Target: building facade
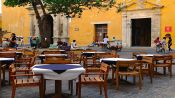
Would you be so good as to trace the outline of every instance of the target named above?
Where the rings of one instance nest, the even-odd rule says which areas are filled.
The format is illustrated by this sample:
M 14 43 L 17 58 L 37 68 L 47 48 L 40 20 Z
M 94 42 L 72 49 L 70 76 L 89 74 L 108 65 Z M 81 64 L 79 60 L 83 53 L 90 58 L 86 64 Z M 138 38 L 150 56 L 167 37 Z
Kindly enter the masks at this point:
M 104 10 L 95 9 L 84 11 L 82 17 L 80 18 L 76 18 L 72 19 L 70 30 L 70 40 L 71 40 L 75 39 L 79 45 L 83 45 L 83 46 L 91 44 L 94 41 L 102 41 L 102 40 L 105 35 L 109 35 L 108 36 L 111 41 L 113 36 L 114 37 L 118 40 L 122 40 L 122 43 L 123 47 L 153 47 L 155 46 L 154 41 L 157 37 L 163 38 L 166 34 L 171 34 L 174 43 L 175 38 L 174 37 L 175 20 L 173 18 L 175 15 L 173 11 L 175 5 L 175 1 L 155 0 L 117 0 L 118 5 L 119 3 L 121 4 L 120 8 L 122 9 L 121 11 L 117 13 L 117 9 L 116 8 L 112 8 L 108 11 Z M 81 36 L 82 37 L 77 37 L 77 35 Z M 175 44 L 173 44 L 173 47 L 175 47 Z
M 85 10 L 82 14 L 81 18 L 76 18 L 68 19 L 60 15 L 55 16 L 51 15 L 53 24 L 52 28 L 53 30 L 51 38 L 55 44 L 60 37 L 64 41 L 72 42 L 71 41 L 76 39 L 78 46 L 86 46 L 94 42 L 99 41 L 103 41 L 104 36 L 108 36 L 111 41 L 113 36 L 118 40 L 122 40 L 123 47 L 155 47 L 154 40 L 158 37 L 162 38 L 167 34 L 171 34 L 173 42 L 173 47 L 175 48 L 175 36 L 174 32 L 175 26 L 175 21 L 174 19 L 175 15 L 174 11 L 175 5 L 175 1 L 159 0 L 117 0 L 117 4 L 116 6 L 120 5 L 121 12 L 117 12 L 117 8 L 115 7 L 108 9 L 110 10 L 102 9 L 98 9 L 94 8 L 90 10 Z M 22 7 L 10 8 L 3 5 L 2 8 L 2 29 L 17 34 L 17 36 L 24 36 L 25 40 L 25 43 L 28 43 L 28 37 L 34 35 L 39 36 L 39 31 L 37 26 L 37 22 L 32 7 Z

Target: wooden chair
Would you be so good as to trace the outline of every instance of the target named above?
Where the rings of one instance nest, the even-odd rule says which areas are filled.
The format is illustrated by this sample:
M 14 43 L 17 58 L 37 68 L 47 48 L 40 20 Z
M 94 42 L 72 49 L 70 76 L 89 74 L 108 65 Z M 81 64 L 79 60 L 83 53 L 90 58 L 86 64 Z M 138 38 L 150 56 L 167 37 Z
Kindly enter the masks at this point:
M 140 60 L 140 63 L 142 63 L 142 74 L 141 72 L 142 76 L 142 80 L 143 80 L 143 76 L 144 74 L 149 75 L 151 84 L 153 80 L 152 81 L 153 75 L 153 57 L 145 56 L 141 59 L 143 60 Z
M 78 49 L 76 50 L 71 50 L 70 52 L 70 56 L 72 57 L 70 57 L 73 63 L 81 63 L 81 58 L 82 60 L 81 55 L 84 50 L 82 49 Z
M 15 68 L 16 72 L 30 73 L 31 72 L 31 68 L 35 63 L 35 59 L 37 58 L 33 57 L 28 57 L 24 58 L 19 58 L 15 60 L 14 64 L 13 64 Z M 9 85 L 10 83 L 10 75 L 9 76 Z M 12 66 L 13 65 L 10 66 L 11 68 Z M 10 70 L 9 73 L 10 74 Z
M 36 55 L 35 51 L 27 49 L 24 49 L 23 56 L 24 57 L 35 57 Z
M 95 63 L 95 64 L 99 65 L 101 63 L 100 60 L 102 58 L 119 58 L 119 55 L 114 51 L 112 51 L 104 54 L 100 54 L 97 58 L 98 58 Z M 115 74 L 116 68 L 112 68 L 112 79 L 114 83 Z
M 103 86 L 104 90 L 105 98 L 108 98 L 107 93 L 107 82 L 109 70 L 109 65 L 108 65 L 104 63 L 102 63 L 100 69 L 99 73 L 89 73 L 83 74 L 79 76 L 79 81 L 77 83 L 77 87 L 76 89 L 77 93 L 75 94 L 78 94 L 78 98 L 81 98 L 81 89 L 82 85 L 86 85 L 95 84 L 99 86 L 100 90 L 100 94 L 102 94 L 102 91 L 101 86 Z M 85 76 L 88 75 L 87 77 Z
M 16 53 L 14 52 L 1 52 L 0 55 L 0 57 L 9 58 L 14 58 L 15 60 L 16 56 Z M 10 62 L 7 63 L 9 64 L 6 63 L 1 66 L 2 73 L 3 77 L 2 75 L 3 81 L 5 81 L 5 72 L 7 65 L 8 67 Z M 12 63 L 12 62 L 11 61 L 11 63 Z
M 33 87 L 38 86 L 40 91 L 40 98 L 44 98 L 43 85 L 43 76 L 40 74 L 20 74 L 16 75 L 16 71 L 15 67 L 11 67 L 15 65 L 11 65 L 10 70 L 9 68 L 10 72 L 10 77 L 12 78 L 10 78 L 12 82 L 12 93 L 11 98 L 15 98 L 15 96 L 16 88 L 25 87 Z M 34 78 L 32 77 L 36 76 L 39 78 Z
M 140 61 L 142 64 L 142 81 L 143 79 L 143 75 L 149 75 L 150 79 L 151 84 L 152 83 L 152 79 L 153 75 L 152 70 L 153 72 L 152 67 L 152 58 L 153 57 L 145 56 L 138 58 L 137 55 L 142 54 L 147 54 L 147 52 L 133 52 L 132 54 L 132 58 L 137 59 L 142 61 Z
M 172 57 L 172 65 L 175 65 L 175 53 L 170 53 L 170 54 Z
M 133 61 L 117 61 L 116 66 L 116 86 L 118 90 L 119 88 L 120 75 L 121 77 L 126 76 L 126 77 L 129 76 L 133 76 L 133 81 L 135 84 L 135 77 L 138 76 L 139 78 L 139 88 L 140 90 L 142 85 L 142 81 L 141 76 L 142 78 L 141 74 L 142 70 L 142 66 L 140 62 L 136 60 L 131 60 Z
M 157 68 L 163 67 L 161 68 L 163 68 L 164 76 L 166 73 L 166 68 L 168 68 L 169 74 L 171 78 L 172 76 L 172 56 L 170 55 L 166 55 L 162 56 L 154 56 L 153 59 L 153 66 L 156 70 L 157 73 Z

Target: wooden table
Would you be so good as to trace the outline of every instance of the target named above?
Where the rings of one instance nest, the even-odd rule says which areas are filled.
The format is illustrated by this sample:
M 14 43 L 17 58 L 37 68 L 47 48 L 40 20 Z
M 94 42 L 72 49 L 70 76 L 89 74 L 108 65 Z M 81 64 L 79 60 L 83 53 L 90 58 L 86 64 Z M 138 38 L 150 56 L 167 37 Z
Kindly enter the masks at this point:
M 62 98 L 61 94 L 62 94 L 61 86 L 62 84 L 62 80 L 72 80 L 77 78 L 81 73 L 85 72 L 85 69 L 79 64 L 37 64 L 32 67 L 32 71 L 37 74 L 43 74 L 44 78 L 44 79 L 55 80 L 55 94 L 54 98 Z

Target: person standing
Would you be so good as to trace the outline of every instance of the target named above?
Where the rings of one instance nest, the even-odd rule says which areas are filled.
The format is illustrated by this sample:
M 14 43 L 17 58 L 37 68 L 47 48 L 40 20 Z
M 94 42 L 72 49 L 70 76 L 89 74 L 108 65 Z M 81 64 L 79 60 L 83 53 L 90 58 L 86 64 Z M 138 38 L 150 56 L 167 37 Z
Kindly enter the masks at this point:
M 162 47 L 161 51 L 165 53 L 166 45 L 166 37 L 163 37 L 162 41 L 161 42 Z
M 104 47 L 107 47 L 109 39 L 108 40 L 108 36 L 106 36 L 103 40 Z
M 171 47 L 172 45 L 172 39 L 170 35 L 168 42 L 168 47 L 169 51 L 172 51 Z
M 17 46 L 16 42 L 17 38 L 16 40 L 16 35 L 17 34 L 13 33 L 11 34 L 10 45 L 11 48 L 16 48 Z

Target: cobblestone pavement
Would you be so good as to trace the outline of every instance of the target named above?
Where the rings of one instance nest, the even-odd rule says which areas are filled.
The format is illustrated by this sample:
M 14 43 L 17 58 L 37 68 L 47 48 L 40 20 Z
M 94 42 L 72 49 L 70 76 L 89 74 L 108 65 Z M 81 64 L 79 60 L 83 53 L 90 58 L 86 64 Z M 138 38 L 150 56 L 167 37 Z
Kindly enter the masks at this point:
M 149 78 L 150 77 L 145 76 L 143 81 L 143 85 L 141 91 L 136 84 L 132 84 L 132 78 L 129 78 L 129 83 L 127 82 L 122 82 L 121 81 L 119 90 L 116 90 L 115 85 L 116 84 L 112 84 L 110 80 L 111 78 L 111 73 L 109 74 L 108 91 L 108 97 L 111 98 L 175 98 L 175 66 L 173 66 L 173 77 L 171 78 L 170 79 L 169 75 L 157 75 L 153 78 L 153 82 L 151 85 Z M 39 89 L 36 87 L 32 87 L 34 88 L 18 88 L 16 92 L 16 97 L 14 98 L 39 98 Z M 83 86 L 82 91 L 82 98 L 104 98 L 104 96 L 103 95 L 99 95 L 99 91 L 98 87 L 90 86 Z M 120 54 L 121 57 L 126 57 L 130 58 L 133 51 L 146 51 L 150 53 L 155 53 L 153 49 L 139 49 L 141 50 L 135 49 L 124 49 L 120 52 L 117 53 Z M 0 94 L 0 98 L 10 98 L 11 96 L 11 86 L 7 85 L 8 86 L 3 86 Z M 48 82 L 47 80 L 46 94 L 46 98 L 52 98 L 50 95 L 54 93 L 54 81 L 49 80 Z M 62 88 L 63 89 L 62 92 L 65 93 L 70 93 L 68 90 L 67 83 L 68 85 L 67 81 L 63 81 Z M 74 86 L 74 92 L 73 96 L 66 97 L 66 96 L 63 98 L 77 98 L 77 96 L 75 96 L 75 84 Z M 159 70 L 162 72 L 162 69 Z

